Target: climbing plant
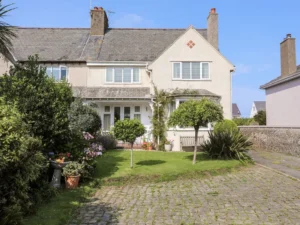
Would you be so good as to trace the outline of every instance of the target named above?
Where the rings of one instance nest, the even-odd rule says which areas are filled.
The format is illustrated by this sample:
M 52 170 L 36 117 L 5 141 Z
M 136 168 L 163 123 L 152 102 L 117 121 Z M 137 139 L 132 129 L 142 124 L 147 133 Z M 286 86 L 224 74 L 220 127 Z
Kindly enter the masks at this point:
M 167 113 L 166 109 L 169 103 L 171 102 L 170 93 L 164 90 L 158 90 L 157 87 L 154 87 L 155 94 L 153 106 L 153 114 L 151 122 L 153 127 L 152 132 L 155 145 L 158 150 L 164 150 L 164 146 L 166 139 L 166 134 L 167 128 L 166 123 L 167 117 Z

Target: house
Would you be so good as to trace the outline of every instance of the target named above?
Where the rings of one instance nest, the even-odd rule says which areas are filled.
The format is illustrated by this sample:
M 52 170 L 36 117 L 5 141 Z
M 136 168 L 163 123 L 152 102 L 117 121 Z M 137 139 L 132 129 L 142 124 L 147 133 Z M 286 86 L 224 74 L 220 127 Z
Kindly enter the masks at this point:
M 234 66 L 220 53 L 218 43 L 218 15 L 215 8 L 211 9 L 207 19 L 208 29 L 197 29 L 191 26 L 186 29 L 138 29 L 130 28 L 126 29 L 110 28 L 108 18 L 104 9 L 96 7 L 91 10 L 91 28 L 15 28 L 19 38 L 13 40 L 12 60 L 21 63 L 26 61 L 29 55 L 38 54 L 41 65 L 47 68 L 47 73 L 58 81 L 67 80 L 73 87 L 74 96 L 83 98 L 87 102 L 93 102 L 99 105 L 97 109 L 102 119 L 103 130 L 110 130 L 116 121 L 120 119 L 133 118 L 139 119 L 147 129 L 149 138 L 151 131 L 151 121 L 153 105 L 157 103 L 154 98 L 154 87 L 166 90 L 182 90 L 173 95 L 174 103 L 169 108 L 169 113 L 181 103 L 189 99 L 199 99 L 206 97 L 218 102 L 222 105 L 225 118 L 231 119 L 232 115 L 231 88 L 231 74 L 234 70 Z M 173 151 L 180 150 L 180 137 L 187 136 L 194 136 L 194 128 L 174 128 L 167 131 L 168 138 L 173 140 Z M 200 129 L 199 135 L 208 136 L 209 126 Z M 3 64 L 1 68 L 6 68 L 7 64 Z
M 252 118 L 260 111 L 266 111 L 266 102 L 264 101 L 254 101 L 252 105 L 250 114 L 250 118 Z
M 232 106 L 232 118 L 240 118 L 241 117 L 241 113 L 239 109 L 237 104 L 235 103 L 233 103 Z
M 281 75 L 273 80 L 261 86 L 260 88 L 265 90 L 266 96 L 267 122 L 267 126 L 300 126 L 300 106 L 299 102 L 300 94 L 300 65 L 296 66 L 296 42 L 295 38 L 292 38 L 291 34 L 287 34 L 285 39 L 280 43 L 281 67 Z

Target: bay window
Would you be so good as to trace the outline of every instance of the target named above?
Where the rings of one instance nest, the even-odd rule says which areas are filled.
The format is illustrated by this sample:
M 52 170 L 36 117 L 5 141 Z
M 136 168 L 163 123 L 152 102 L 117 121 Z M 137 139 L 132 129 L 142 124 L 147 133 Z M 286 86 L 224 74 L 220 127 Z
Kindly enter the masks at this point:
M 176 80 L 205 80 L 210 79 L 209 68 L 209 63 L 207 62 L 173 62 L 173 79 Z
M 106 77 L 105 79 L 106 83 L 140 83 L 140 79 L 139 68 L 135 68 L 125 67 L 124 68 L 120 67 L 111 67 L 106 69 Z

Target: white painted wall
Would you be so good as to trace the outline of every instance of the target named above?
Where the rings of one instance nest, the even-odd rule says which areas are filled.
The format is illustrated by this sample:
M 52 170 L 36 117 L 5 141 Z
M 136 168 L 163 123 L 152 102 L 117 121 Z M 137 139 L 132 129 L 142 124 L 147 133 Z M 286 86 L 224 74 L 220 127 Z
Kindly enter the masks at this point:
M 289 126 L 293 127 L 300 126 L 300 103 L 299 99 L 300 95 L 300 78 L 293 80 L 273 87 L 266 89 L 266 101 L 267 123 L 268 126 Z
M 177 88 L 184 89 L 205 89 L 217 95 L 221 96 L 221 102 L 224 112 L 224 117 L 228 119 L 232 119 L 231 82 L 231 72 L 235 67 L 228 61 L 212 46 L 194 29 L 191 28 L 183 35 L 155 61 L 148 68 L 152 69 L 152 78 L 155 85 L 160 89 L 173 89 Z M 210 80 L 172 80 L 173 62 L 175 61 L 192 61 L 209 62 L 210 68 Z M 191 40 L 196 44 L 193 48 L 188 48 L 187 43 Z

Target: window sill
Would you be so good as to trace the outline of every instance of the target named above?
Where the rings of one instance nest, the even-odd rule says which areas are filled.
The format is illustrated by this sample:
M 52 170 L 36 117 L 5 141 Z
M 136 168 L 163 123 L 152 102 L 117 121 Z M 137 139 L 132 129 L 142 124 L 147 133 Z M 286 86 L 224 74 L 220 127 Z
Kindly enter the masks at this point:
M 212 79 L 174 79 L 173 77 L 172 81 L 212 81 Z
M 108 85 L 140 85 L 143 83 L 108 83 L 106 82 L 103 84 Z

